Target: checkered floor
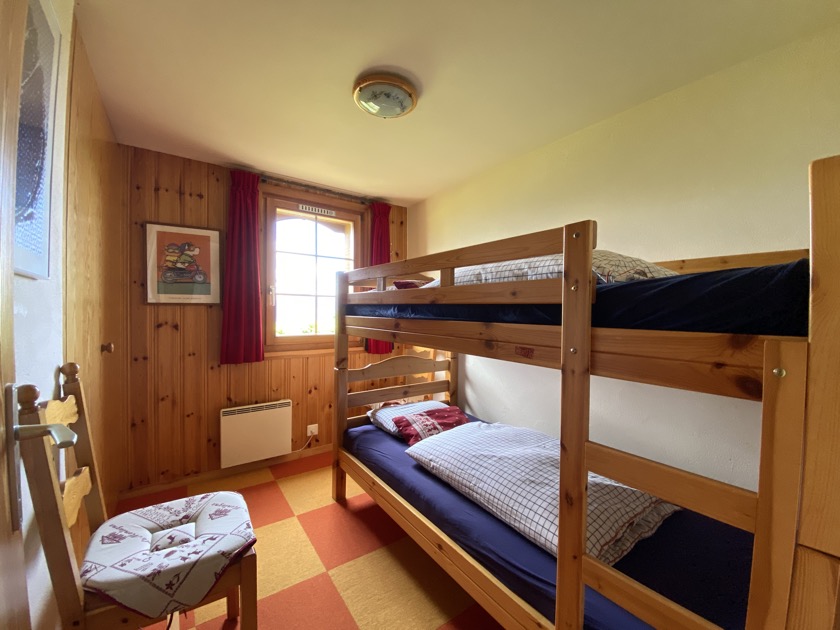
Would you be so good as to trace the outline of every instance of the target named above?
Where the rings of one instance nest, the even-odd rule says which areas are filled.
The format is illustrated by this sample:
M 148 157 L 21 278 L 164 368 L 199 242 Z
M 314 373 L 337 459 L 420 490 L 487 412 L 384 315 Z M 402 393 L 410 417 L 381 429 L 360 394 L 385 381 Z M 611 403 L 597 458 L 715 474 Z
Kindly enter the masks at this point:
M 401 628 L 408 630 L 492 630 L 501 628 L 392 521 L 349 477 L 347 507 L 332 502 L 329 453 L 205 483 L 197 483 L 119 503 L 118 512 L 210 491 L 236 490 L 246 498 L 257 538 L 259 628 L 328 630 Z M 238 624 L 225 621 L 224 599 L 180 617 L 182 630 L 234 630 Z M 166 624 L 157 624 L 151 628 L 163 630 Z

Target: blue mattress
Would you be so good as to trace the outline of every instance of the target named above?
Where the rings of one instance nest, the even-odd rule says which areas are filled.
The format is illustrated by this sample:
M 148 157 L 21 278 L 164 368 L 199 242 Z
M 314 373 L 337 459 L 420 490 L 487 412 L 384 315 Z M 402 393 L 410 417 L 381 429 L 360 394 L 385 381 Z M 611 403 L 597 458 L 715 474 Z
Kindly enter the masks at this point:
M 343 446 L 483 565 L 501 581 L 549 619 L 553 621 L 557 560 L 510 527 L 426 471 L 404 453 L 408 445 L 369 424 L 346 431 Z M 683 510 L 666 519 L 654 536 L 640 542 L 615 567 L 633 578 L 724 628 L 743 628 L 745 624 L 752 548 L 752 535 L 687 510 Z M 585 627 L 595 630 L 626 630 L 649 629 L 647 625 L 587 586 L 585 593 Z
M 592 326 L 597 327 L 695 332 L 717 332 L 739 334 L 807 336 L 808 327 L 809 289 L 809 266 L 807 258 L 792 263 L 762 267 L 727 270 L 621 283 L 598 285 L 592 312 Z M 420 305 L 347 305 L 347 315 L 396 318 L 438 319 L 489 322 L 560 325 L 563 306 L 554 304 L 518 305 L 481 305 L 424 304 Z

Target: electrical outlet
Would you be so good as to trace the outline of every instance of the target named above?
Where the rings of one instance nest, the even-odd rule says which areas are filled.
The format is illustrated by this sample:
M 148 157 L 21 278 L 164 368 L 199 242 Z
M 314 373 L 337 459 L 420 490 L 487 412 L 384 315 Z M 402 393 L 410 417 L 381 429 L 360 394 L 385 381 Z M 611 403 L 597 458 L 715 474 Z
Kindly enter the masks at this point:
M 309 424 L 311 425 L 307 425 L 307 437 L 313 436 L 317 436 L 318 434 L 318 424 Z

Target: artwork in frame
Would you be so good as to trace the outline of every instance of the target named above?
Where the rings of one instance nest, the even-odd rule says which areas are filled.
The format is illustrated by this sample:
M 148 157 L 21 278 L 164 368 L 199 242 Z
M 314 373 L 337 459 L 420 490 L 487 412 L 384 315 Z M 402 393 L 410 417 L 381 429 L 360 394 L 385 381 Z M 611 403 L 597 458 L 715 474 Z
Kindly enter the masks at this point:
M 217 230 L 170 225 L 146 223 L 147 302 L 153 304 L 215 304 L 220 302 L 221 277 L 219 268 L 220 234 Z

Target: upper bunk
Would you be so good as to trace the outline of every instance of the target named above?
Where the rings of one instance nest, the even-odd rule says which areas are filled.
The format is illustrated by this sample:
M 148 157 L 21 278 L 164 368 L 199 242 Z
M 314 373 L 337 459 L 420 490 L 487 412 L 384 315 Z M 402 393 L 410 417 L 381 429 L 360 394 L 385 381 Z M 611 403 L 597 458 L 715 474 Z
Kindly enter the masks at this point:
M 685 272 L 676 276 L 617 283 L 600 283 L 592 267 L 596 225 L 590 220 L 563 227 L 352 271 L 339 278 L 339 317 L 348 334 L 545 367 L 562 368 L 563 306 L 578 291 L 588 291 L 592 298 L 591 335 L 584 334 L 591 346 L 591 374 L 752 400 L 761 400 L 764 342 L 770 339 L 808 339 L 809 277 L 808 249 L 658 263 L 662 267 Z M 539 273 L 517 270 L 515 280 L 472 283 L 485 266 L 535 258 Z M 416 279 L 429 272 L 440 274 L 439 286 L 390 290 L 394 280 Z M 362 289 L 348 293 L 348 286 Z

